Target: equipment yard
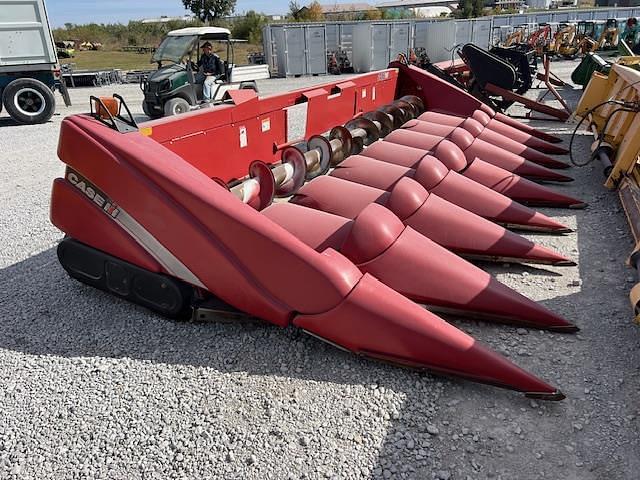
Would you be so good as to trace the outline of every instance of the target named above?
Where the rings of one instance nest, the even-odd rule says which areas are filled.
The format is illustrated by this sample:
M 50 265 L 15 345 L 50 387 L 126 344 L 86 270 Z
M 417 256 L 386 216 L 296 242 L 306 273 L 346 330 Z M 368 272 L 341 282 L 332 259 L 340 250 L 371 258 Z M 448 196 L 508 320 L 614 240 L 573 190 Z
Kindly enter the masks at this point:
M 63 175 L 64 165 L 55 155 L 62 118 L 89 110 L 89 95 L 122 94 L 136 117 L 142 118 L 142 93 L 137 85 L 116 85 L 104 88 L 72 89 L 72 107 L 58 106 L 58 113 L 47 124 L 21 125 L 0 113 L 0 197 L 4 206 L 0 218 L 0 377 L 0 478 L 94 478 L 357 479 L 519 479 L 633 480 L 640 470 L 639 404 L 640 386 L 640 327 L 634 323 L 627 295 L 637 276 L 624 262 L 634 245 L 617 193 L 606 191 L 600 163 L 566 171 L 576 180 L 553 189 L 589 203 L 585 210 L 538 209 L 575 231 L 566 235 L 526 234 L 529 238 L 578 262 L 571 267 L 482 264 L 496 279 L 566 318 L 581 328 L 577 334 L 564 334 L 447 317 L 452 323 L 530 372 L 560 388 L 567 398 L 562 403 L 533 400 L 508 390 L 390 366 L 345 352 L 291 327 L 284 329 L 262 322 L 175 322 L 70 279 L 58 262 L 55 248 L 64 235 L 50 223 L 49 210 L 52 180 Z M 328 76 L 257 81 L 262 96 L 335 80 Z M 576 123 L 533 121 L 535 127 L 563 138 L 566 147 Z M 594 137 L 582 130 L 574 141 L 574 158 L 584 162 Z M 567 82 L 578 60 L 552 62 L 554 72 Z M 582 90 L 558 89 L 573 109 Z M 531 89 L 526 95 L 534 99 L 539 91 Z

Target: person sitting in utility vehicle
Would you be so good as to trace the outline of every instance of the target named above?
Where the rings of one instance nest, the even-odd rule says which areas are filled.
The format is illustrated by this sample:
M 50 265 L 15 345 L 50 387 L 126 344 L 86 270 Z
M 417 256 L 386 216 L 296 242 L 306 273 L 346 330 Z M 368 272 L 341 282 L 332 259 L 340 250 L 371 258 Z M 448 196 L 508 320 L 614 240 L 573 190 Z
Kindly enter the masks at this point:
M 630 17 L 627 21 L 624 31 L 620 35 L 620 40 L 625 42 L 629 47 L 632 51 L 636 55 L 640 53 L 640 46 L 638 42 L 638 38 L 640 33 L 640 29 L 638 25 L 638 20 L 634 17 Z
M 198 62 L 199 71 L 198 74 L 198 83 L 203 83 L 203 95 L 205 100 L 212 100 L 213 86 L 218 78 L 224 74 L 224 66 L 221 60 L 217 55 L 213 53 L 211 42 L 206 42 L 201 46 L 203 53 Z

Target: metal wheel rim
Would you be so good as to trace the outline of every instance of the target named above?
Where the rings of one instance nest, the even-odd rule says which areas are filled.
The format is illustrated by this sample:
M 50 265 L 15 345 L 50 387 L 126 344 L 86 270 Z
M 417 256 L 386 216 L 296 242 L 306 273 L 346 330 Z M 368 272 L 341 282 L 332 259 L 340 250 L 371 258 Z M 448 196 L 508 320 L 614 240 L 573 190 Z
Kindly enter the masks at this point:
M 42 94 L 36 89 L 29 87 L 24 87 L 18 90 L 14 96 L 14 105 L 21 114 L 28 116 L 37 116 L 44 112 L 46 107 L 46 100 Z
M 176 104 L 173 109 L 173 114 L 176 115 L 184 113 L 188 111 L 188 109 L 181 104 Z

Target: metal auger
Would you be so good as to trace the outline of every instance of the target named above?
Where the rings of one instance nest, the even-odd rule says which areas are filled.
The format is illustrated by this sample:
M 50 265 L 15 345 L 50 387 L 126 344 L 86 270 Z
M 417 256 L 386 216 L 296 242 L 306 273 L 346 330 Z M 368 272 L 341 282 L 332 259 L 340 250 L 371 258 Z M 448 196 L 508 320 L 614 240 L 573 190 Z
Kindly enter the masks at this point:
M 367 113 L 331 130 L 328 138 L 321 135 L 314 135 L 308 140 L 306 152 L 293 145 L 283 148 L 281 164 L 270 166 L 264 162 L 256 160 L 249 166 L 249 178 L 234 185 L 228 185 L 219 179 L 215 181 L 224 186 L 240 200 L 260 211 L 271 203 L 274 197 L 287 197 L 295 193 L 304 183 L 328 172 L 330 168 L 336 166 L 349 156 L 361 152 L 363 148 L 370 145 L 421 113 L 424 109 L 422 101 L 418 97 L 407 96 Z

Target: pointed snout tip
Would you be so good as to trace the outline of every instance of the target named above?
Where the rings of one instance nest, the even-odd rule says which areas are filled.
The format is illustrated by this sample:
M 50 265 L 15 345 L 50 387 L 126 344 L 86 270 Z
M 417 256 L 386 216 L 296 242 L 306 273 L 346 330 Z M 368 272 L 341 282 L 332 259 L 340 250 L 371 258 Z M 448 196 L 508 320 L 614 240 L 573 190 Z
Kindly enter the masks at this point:
M 576 333 L 580 331 L 580 328 L 575 325 L 571 323 L 567 322 L 566 324 L 549 327 L 548 330 L 553 332 L 556 333 Z
M 577 264 L 575 261 L 568 259 L 564 259 L 553 263 L 554 266 L 571 267 L 577 266 Z
M 588 205 L 588 203 L 584 202 L 578 202 L 580 203 L 575 203 L 569 206 L 570 209 L 583 209 L 587 207 Z
M 555 391 L 551 392 L 525 392 L 525 397 L 533 399 L 543 400 L 550 401 L 560 401 L 565 399 L 566 397 L 560 390 L 556 389 Z
M 567 176 L 561 175 L 563 176 L 558 176 L 558 177 L 555 181 L 563 183 L 568 183 L 573 182 L 576 180 L 572 177 Z

